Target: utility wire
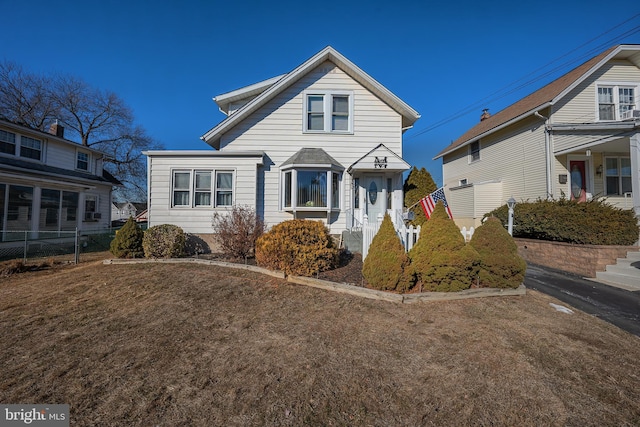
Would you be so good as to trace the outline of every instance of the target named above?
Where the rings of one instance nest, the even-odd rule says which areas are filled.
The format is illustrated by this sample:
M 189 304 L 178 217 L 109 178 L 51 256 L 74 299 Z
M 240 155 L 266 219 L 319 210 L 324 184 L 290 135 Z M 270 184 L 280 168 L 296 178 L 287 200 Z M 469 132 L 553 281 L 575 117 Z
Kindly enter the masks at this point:
M 625 24 L 639 17 L 639 13 L 622 22 L 564 54 L 556 58 L 543 66 L 538 68 L 498 90 L 492 94 L 475 102 L 429 126 L 408 137 L 406 140 L 410 140 L 433 130 L 470 113 L 474 111 L 481 105 L 496 101 L 541 80 L 550 75 L 575 63 L 602 51 L 605 48 L 615 44 L 624 38 L 640 32 L 640 26 L 636 26 L 622 33 L 603 42 L 577 57 L 561 64 L 542 74 L 532 78 L 513 88 L 514 85 L 539 72 L 586 46 L 619 28 Z

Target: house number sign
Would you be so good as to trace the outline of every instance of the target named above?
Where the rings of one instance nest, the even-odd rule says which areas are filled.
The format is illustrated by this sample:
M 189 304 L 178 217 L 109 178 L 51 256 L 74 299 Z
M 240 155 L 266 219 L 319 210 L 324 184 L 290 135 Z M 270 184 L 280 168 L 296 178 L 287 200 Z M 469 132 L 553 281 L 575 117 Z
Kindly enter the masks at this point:
M 387 157 L 377 157 L 376 155 L 374 162 L 374 168 L 377 169 L 386 169 L 387 167 Z

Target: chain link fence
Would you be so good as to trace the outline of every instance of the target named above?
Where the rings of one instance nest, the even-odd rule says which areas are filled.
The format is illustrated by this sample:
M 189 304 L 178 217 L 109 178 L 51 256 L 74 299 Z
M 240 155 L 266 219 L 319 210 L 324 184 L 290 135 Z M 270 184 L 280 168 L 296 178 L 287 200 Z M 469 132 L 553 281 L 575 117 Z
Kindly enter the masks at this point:
M 52 258 L 57 261 L 79 263 L 82 255 L 94 252 L 99 252 L 109 250 L 109 246 L 119 227 L 93 231 L 32 231 L 28 230 L 20 231 L 1 231 L 0 252 L 0 261 L 20 259 L 24 261 L 45 258 Z

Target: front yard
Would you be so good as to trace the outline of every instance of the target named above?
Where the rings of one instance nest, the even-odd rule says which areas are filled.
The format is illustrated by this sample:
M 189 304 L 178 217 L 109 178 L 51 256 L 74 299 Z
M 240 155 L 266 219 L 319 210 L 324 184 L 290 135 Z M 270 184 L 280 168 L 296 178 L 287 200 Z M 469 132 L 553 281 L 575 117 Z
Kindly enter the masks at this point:
M 559 301 L 531 290 L 524 296 L 401 305 L 312 289 L 247 271 L 188 264 L 103 265 L 98 261 L 46 271 L 31 272 L 0 278 L 0 403 L 68 403 L 71 410 L 71 425 L 209 426 L 288 425 L 478 425 L 531 426 L 640 425 L 640 339 L 613 326 L 580 312 L 565 314 L 549 305 Z

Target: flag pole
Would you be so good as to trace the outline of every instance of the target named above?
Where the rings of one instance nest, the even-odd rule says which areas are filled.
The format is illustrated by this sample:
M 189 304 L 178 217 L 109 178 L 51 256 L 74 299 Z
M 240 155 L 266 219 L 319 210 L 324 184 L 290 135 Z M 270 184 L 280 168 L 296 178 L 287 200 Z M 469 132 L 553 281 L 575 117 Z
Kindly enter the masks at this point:
M 411 209 L 419 204 L 422 199 L 422 198 L 418 200 L 419 201 L 415 203 L 411 206 L 406 208 L 408 209 L 406 210 L 411 210 Z M 446 187 L 446 184 L 441 187 L 440 187 L 433 191 L 435 192 Z M 434 193 L 433 192 L 429 194 L 429 195 Z

